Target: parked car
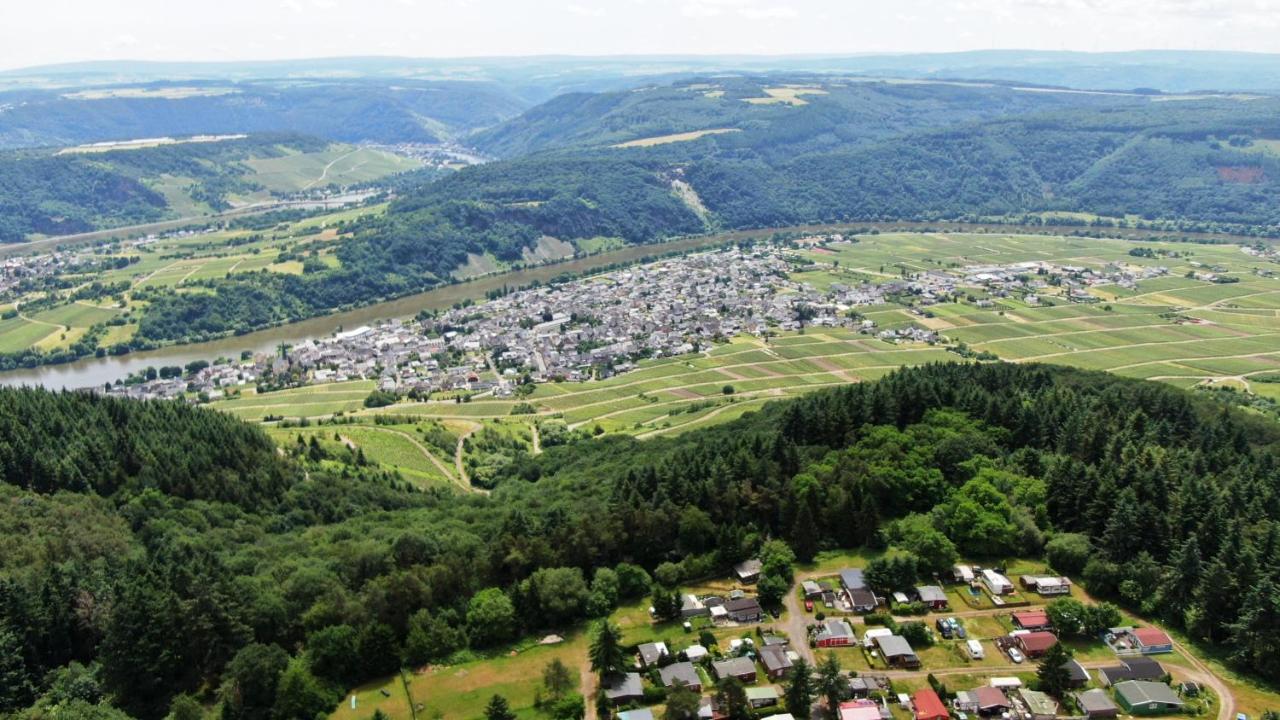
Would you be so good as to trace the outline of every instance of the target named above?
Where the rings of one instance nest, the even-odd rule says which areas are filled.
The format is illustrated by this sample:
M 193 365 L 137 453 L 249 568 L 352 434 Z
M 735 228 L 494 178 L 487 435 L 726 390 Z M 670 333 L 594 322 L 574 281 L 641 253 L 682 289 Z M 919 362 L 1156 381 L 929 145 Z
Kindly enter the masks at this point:
M 1025 659 L 1022 653 L 1016 648 L 1009 648 L 1008 653 L 1009 657 L 1013 662 L 1018 664 L 1023 663 Z
M 807 612 L 813 612 L 814 608 L 813 600 L 806 599 L 804 602 L 804 607 Z

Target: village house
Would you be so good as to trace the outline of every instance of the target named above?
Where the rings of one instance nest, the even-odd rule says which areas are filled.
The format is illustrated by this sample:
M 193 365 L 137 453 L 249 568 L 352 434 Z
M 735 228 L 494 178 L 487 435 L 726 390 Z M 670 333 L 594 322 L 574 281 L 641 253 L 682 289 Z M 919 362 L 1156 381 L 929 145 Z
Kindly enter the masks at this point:
M 1058 639 L 1052 632 L 1044 631 L 1036 631 L 1018 635 L 1014 638 L 1017 645 L 1028 658 L 1037 658 L 1043 656 L 1053 645 L 1057 644 Z
M 604 692 L 607 699 L 616 705 L 620 705 L 644 699 L 643 685 L 639 673 L 624 673 L 609 677 L 604 687 Z
M 739 581 L 745 584 L 753 584 L 757 581 L 762 570 L 762 562 L 758 559 L 749 559 L 735 565 L 734 571 Z
M 1153 681 L 1162 679 L 1167 673 L 1160 663 L 1147 657 L 1130 657 L 1121 659 L 1119 665 L 1104 667 L 1098 669 L 1099 680 L 1104 687 L 1112 686 L 1121 682 L 1133 680 L 1146 681 Z
M 1025 590 L 1036 593 L 1042 596 L 1052 596 L 1069 595 L 1071 591 L 1071 584 L 1069 579 L 1065 577 L 1024 575 L 1020 579 L 1020 583 Z
M 637 648 L 637 655 L 641 669 L 648 669 L 656 666 L 660 664 L 662 660 L 670 655 L 668 648 L 664 642 L 641 643 Z
M 857 699 L 841 703 L 839 707 L 839 714 L 840 720 L 881 720 L 879 705 L 873 701 L 865 699 Z
M 733 657 L 712 662 L 712 670 L 718 681 L 729 677 L 733 677 L 744 683 L 751 684 L 757 682 L 757 668 L 750 658 L 744 657 Z
M 983 686 L 971 690 L 956 692 L 955 708 L 962 712 L 974 713 L 984 716 L 994 716 L 1001 715 L 1009 710 L 1011 705 L 1003 690 L 999 688 L 987 686 Z
M 920 667 L 920 661 L 908 641 L 900 636 L 890 634 L 876 637 L 875 642 L 883 658 L 890 666 L 909 669 L 914 669 Z
M 982 570 L 981 577 L 982 582 L 987 588 L 990 593 L 997 596 L 1005 595 L 1014 592 L 1014 586 L 1005 576 L 988 568 Z
M 1096 688 L 1075 694 L 1075 698 L 1080 709 L 1089 720 L 1105 720 L 1118 717 L 1119 708 L 1104 690 Z
M 1058 703 L 1045 693 L 1024 688 L 1018 688 L 1014 694 L 1024 713 L 1025 720 L 1055 720 L 1058 712 Z
M 1019 629 L 1035 631 L 1047 630 L 1053 627 L 1046 610 L 1030 610 L 1029 611 L 1017 612 L 1012 613 L 1011 618 L 1014 626 Z
M 767 645 L 759 651 L 760 660 L 765 669 L 766 674 L 770 679 L 779 680 L 786 677 L 793 666 L 793 662 L 785 646 L 779 645 Z
M 728 619 L 734 622 L 743 623 L 751 623 L 760 622 L 763 618 L 764 612 L 758 601 L 754 598 L 743 597 L 729 600 L 724 603 L 723 608 Z
M 920 602 L 934 610 L 945 609 L 948 605 L 948 600 L 945 591 L 940 587 L 931 585 L 929 586 L 922 586 L 915 588 L 915 593 Z
M 945 705 L 936 692 L 931 688 L 926 688 L 915 691 L 912 696 L 915 720 L 950 720 L 950 715 Z
M 815 645 L 820 648 L 841 647 L 856 645 L 856 637 L 852 626 L 845 620 L 841 618 L 828 618 L 820 624 L 819 628 L 814 637 Z
M 659 669 L 659 676 L 664 687 L 671 688 L 681 684 L 696 692 L 702 692 L 702 681 L 694 665 L 690 662 L 678 662 Z
M 1160 682 L 1137 680 L 1129 680 L 1115 685 L 1114 689 L 1117 703 L 1125 712 L 1135 715 L 1152 715 L 1179 712 L 1183 709 L 1184 704 L 1167 684 Z
M 777 705 L 780 699 L 777 689 L 772 686 L 764 686 L 760 687 L 750 687 L 745 689 L 748 704 L 753 708 L 771 707 Z

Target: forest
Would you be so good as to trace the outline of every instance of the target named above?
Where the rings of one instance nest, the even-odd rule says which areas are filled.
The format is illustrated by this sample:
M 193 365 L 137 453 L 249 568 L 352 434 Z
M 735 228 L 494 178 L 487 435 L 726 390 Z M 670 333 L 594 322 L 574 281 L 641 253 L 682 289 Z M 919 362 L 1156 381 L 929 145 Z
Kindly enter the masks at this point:
M 1052 366 L 948 364 L 901 370 L 878 382 L 844 386 L 773 404 L 733 422 L 668 439 L 582 438 L 498 469 L 491 496 L 418 491 L 397 478 L 298 439 L 277 456 L 260 430 L 205 409 L 30 390 L 0 390 L 0 437 L 20 439 L 0 447 L 0 538 L 0 710 L 22 718 L 158 718 L 216 702 L 224 718 L 309 719 L 334 707 L 347 687 L 401 667 L 482 655 L 519 637 L 606 613 L 621 601 L 721 573 L 771 540 L 786 542 L 801 562 L 827 547 L 890 549 L 867 570 L 872 583 L 892 589 L 964 557 L 995 560 L 1043 556 L 1096 595 L 1163 619 L 1249 673 L 1280 681 L 1280 613 L 1275 590 L 1280 574 L 1280 498 L 1277 493 L 1280 425 L 1169 386 Z

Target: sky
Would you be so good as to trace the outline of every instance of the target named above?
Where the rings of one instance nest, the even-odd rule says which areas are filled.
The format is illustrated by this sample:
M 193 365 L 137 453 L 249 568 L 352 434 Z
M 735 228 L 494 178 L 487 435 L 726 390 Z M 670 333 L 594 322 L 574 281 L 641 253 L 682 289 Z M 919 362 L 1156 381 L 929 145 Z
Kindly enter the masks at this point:
M 1002 48 L 1098 51 L 1145 49 L 1181 49 L 1280 52 L 1280 0 L 216 0 L 1 0 L 0 69 L 89 60 L 256 60 L 368 55 L 444 57 L 559 54 L 578 55 L 683 54 L 838 54 L 872 52 L 928 52 Z

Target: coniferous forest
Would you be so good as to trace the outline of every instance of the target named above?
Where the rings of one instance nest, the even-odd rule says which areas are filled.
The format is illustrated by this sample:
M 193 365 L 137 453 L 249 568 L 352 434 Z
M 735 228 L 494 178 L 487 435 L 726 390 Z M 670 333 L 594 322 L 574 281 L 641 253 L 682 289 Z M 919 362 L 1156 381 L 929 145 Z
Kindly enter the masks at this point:
M 398 478 L 357 463 L 323 463 L 305 443 L 276 450 L 260 430 L 215 412 L 174 403 L 124 401 L 30 390 L 0 390 L 0 539 L 0 710 L 26 718 L 159 718 L 192 700 L 220 700 L 227 719 L 311 718 L 334 707 L 347 687 L 407 664 L 422 664 L 606 613 L 621 600 L 716 573 L 753 554 L 766 539 L 784 539 L 802 562 L 826 547 L 895 548 L 868 579 L 886 589 L 933 574 L 962 556 L 980 559 L 1047 556 L 1053 567 L 1080 580 L 1092 594 L 1166 621 L 1250 673 L 1280 681 L 1280 609 L 1275 596 L 1280 573 L 1280 425 L 1171 387 L 1046 365 L 955 365 L 903 369 L 878 382 L 844 386 L 769 406 L 723 426 L 643 443 L 624 437 L 576 440 L 503 468 L 490 496 L 416 491 Z

